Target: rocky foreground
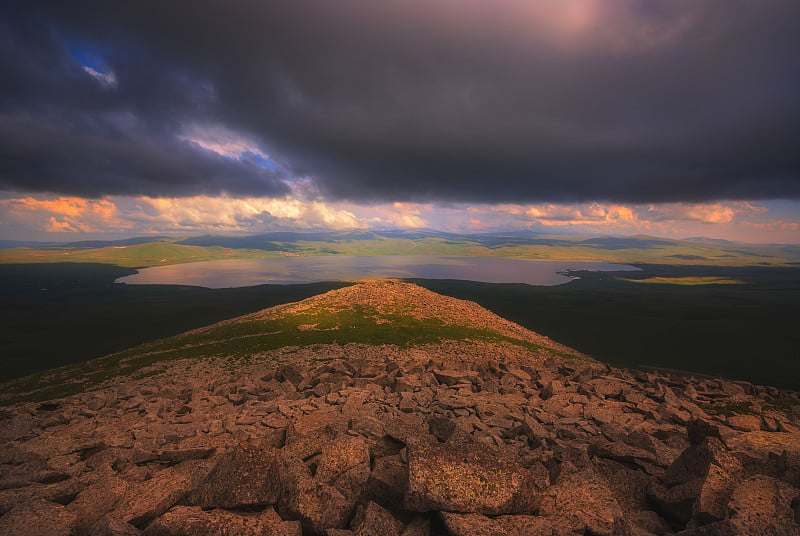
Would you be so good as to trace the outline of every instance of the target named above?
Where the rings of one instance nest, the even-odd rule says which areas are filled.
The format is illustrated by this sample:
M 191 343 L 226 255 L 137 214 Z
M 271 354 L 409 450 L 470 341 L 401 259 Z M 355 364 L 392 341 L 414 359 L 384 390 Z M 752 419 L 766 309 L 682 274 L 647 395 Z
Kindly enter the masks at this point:
M 224 355 L 163 361 L 133 378 L 115 378 L 63 399 L 19 403 L 7 399 L 0 415 L 0 535 L 326 535 L 462 536 L 511 535 L 800 535 L 800 395 L 739 382 L 613 369 L 462 301 L 442 297 L 408 284 L 379 282 L 343 289 L 263 315 L 288 315 L 320 305 L 405 303 L 450 322 L 465 318 L 492 327 L 495 340 L 449 340 L 409 345 L 322 344 L 271 349 L 235 361 Z M 333 329 L 340 327 L 307 324 L 300 330 Z

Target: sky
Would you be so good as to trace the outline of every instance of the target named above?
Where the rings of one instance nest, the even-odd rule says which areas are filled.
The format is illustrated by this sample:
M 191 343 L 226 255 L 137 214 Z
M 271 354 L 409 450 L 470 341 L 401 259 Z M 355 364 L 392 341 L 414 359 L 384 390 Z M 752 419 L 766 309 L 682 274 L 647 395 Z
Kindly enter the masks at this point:
M 647 234 L 671 237 L 703 236 L 750 242 L 800 243 L 800 3 L 795 0 L 391 0 L 284 1 L 260 0 L 139 2 L 5 0 L 0 19 L 0 239 L 71 240 L 104 235 L 239 233 L 291 229 L 431 228 L 462 233 L 528 230 L 549 234 Z

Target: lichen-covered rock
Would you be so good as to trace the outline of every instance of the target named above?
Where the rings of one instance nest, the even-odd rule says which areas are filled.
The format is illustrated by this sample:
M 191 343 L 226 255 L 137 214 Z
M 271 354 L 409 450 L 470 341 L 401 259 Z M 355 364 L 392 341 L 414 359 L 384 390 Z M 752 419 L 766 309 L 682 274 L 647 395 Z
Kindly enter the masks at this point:
M 534 476 L 530 471 L 505 458 L 502 454 L 479 444 L 462 442 L 444 443 L 419 442 L 408 445 L 408 460 L 409 474 L 405 505 L 406 509 L 419 512 L 435 510 L 496 515 L 528 512 L 532 511 L 535 494 Z
M 453 536 L 531 536 L 540 534 L 550 536 L 576 536 L 584 534 L 583 528 L 571 527 L 563 524 L 562 520 L 539 516 L 523 515 L 505 515 L 492 518 L 479 514 L 462 514 L 446 512 L 442 512 L 441 517 L 449 533 Z
M 684 524 L 694 517 L 701 525 L 724 519 L 727 513 L 727 504 L 737 480 L 741 477 L 743 469 L 738 459 L 726 449 L 720 440 L 713 437 L 706 437 L 700 444 L 691 446 L 684 451 L 667 470 L 664 479 L 663 485 L 655 484 L 649 490 L 648 497 L 659 513 L 672 522 L 679 525 Z
M 323 447 L 318 463 L 315 478 L 319 481 L 333 486 L 341 491 L 346 497 L 357 497 L 364 491 L 364 487 L 370 475 L 370 457 L 368 445 L 364 438 L 351 436 L 341 436 Z
M 560 521 L 563 527 L 570 527 L 571 530 L 588 531 L 592 534 L 601 534 L 610 535 L 613 527 L 614 520 L 622 516 L 623 512 L 605 478 L 595 469 L 590 464 L 579 469 L 565 468 L 554 485 L 540 493 L 538 514 Z
M 756 431 L 738 434 L 730 438 L 727 443 L 732 450 L 741 460 L 749 472 L 766 474 L 783 480 L 795 487 L 800 487 L 800 433 Z
M 743 414 L 739 415 L 735 415 L 729 416 L 726 420 L 727 425 L 736 430 L 748 432 L 759 431 L 762 429 L 762 421 L 761 417 L 749 414 Z
M 416 517 L 407 523 L 400 536 L 431 536 L 430 520 L 422 517 Z
M 357 513 L 353 522 L 353 532 L 358 536 L 371 536 L 375 535 L 386 536 L 400 536 L 401 525 L 388 510 L 373 502 L 369 502 L 366 506 Z
M 693 527 L 676 533 L 675 536 L 752 536 L 749 534 L 740 533 L 730 520 L 724 520 L 697 527 Z
M 327 528 L 343 528 L 350 516 L 356 504 L 355 498 L 348 498 L 337 489 L 329 484 L 316 480 L 306 465 L 299 459 L 290 457 L 282 461 L 280 470 L 281 492 L 278 502 L 278 510 L 283 518 L 300 520 L 305 531 L 320 535 Z
M 609 441 L 601 439 L 593 442 L 590 445 L 589 453 L 599 457 L 608 459 L 624 463 L 633 464 L 638 461 L 643 461 L 651 463 L 657 463 L 656 457 L 652 452 L 618 441 Z
M 4 536 L 69 536 L 73 534 L 72 528 L 76 519 L 74 514 L 67 511 L 65 507 L 59 504 L 43 500 L 36 500 L 16 506 L 0 518 L 0 533 Z
M 283 521 L 271 507 L 263 512 L 253 513 L 246 513 L 234 512 L 218 509 L 207 511 L 199 507 L 176 506 L 158 518 L 149 525 L 144 532 L 144 536 L 182 536 L 186 535 L 199 536 L 302 536 L 301 524 L 296 521 Z
M 141 532 L 138 528 L 113 517 L 106 515 L 97 521 L 88 531 L 85 536 L 140 536 Z M 79 531 L 77 534 L 81 534 Z
M 280 483 L 278 475 L 279 463 L 279 455 L 277 451 L 249 445 L 242 445 L 222 455 L 212 470 L 192 494 L 191 502 L 200 506 L 226 508 L 235 508 L 267 506 L 276 504 L 280 492 Z
M 800 497 L 800 491 L 786 483 L 765 475 L 756 475 L 741 482 L 734 491 L 729 504 L 730 520 L 735 527 L 743 534 L 767 534 L 777 536 L 795 536 L 800 534 L 800 527 L 797 523 L 796 517 L 799 513 L 794 510 Z
M 397 454 L 375 459 L 373 468 L 369 475 L 365 490 L 366 497 L 385 506 L 402 504 L 405 491 L 408 485 L 408 466 L 403 460 L 401 455 Z
M 119 478 L 105 478 L 89 486 L 76 496 L 76 498 L 67 505 L 67 510 L 76 516 L 75 531 L 80 534 L 87 531 L 108 513 L 111 512 L 127 491 L 130 485 L 127 481 Z
M 187 497 L 207 475 L 210 469 L 208 461 L 189 461 L 159 471 L 150 479 L 131 484 L 112 512 L 112 516 L 138 527 L 142 527 L 174 506 Z

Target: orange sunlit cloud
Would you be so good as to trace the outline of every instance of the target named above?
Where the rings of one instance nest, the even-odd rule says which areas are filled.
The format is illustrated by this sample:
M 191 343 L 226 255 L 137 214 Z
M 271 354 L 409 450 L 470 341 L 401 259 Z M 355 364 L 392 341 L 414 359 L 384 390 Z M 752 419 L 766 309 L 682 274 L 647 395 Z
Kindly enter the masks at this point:
M 74 197 L 62 197 L 47 199 L 40 199 L 29 197 L 0 200 L 0 206 L 5 214 L 5 218 L 29 224 L 33 227 L 49 232 L 94 232 L 108 230 L 108 225 L 113 224 L 117 226 L 122 222 L 117 221 L 118 211 L 116 205 L 108 199 L 89 199 Z
M 20 226 L 39 232 L 54 233 L 80 233 L 103 232 L 150 233 L 260 232 L 279 229 L 431 228 L 454 232 L 497 231 L 527 229 L 556 233 L 651 234 L 668 237 L 705 236 L 757 242 L 800 242 L 800 221 L 788 215 L 771 215 L 767 208 L 751 202 L 677 203 L 630 205 L 608 203 L 558 204 L 439 205 L 434 203 L 417 204 L 401 202 L 371 205 L 304 200 L 300 197 L 268 198 L 237 198 L 225 196 L 197 196 L 180 198 L 154 197 L 115 197 L 100 199 L 25 196 L 0 200 L 0 224 Z

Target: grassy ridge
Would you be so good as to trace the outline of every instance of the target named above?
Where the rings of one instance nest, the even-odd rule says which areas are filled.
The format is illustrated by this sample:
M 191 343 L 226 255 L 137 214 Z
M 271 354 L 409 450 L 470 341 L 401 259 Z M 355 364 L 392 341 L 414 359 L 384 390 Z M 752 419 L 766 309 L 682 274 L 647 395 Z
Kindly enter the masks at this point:
M 800 268 L 717 268 L 705 266 L 664 266 L 640 265 L 642 272 L 617 274 L 587 272 L 567 285 L 540 287 L 447 281 L 414 281 L 436 292 L 475 301 L 499 315 L 611 364 L 634 367 L 645 365 L 695 371 L 789 388 L 800 386 L 800 332 L 796 328 L 800 299 Z M 292 302 L 343 286 L 339 284 L 271 285 L 233 289 L 206 289 L 195 287 L 114 285 L 111 281 L 132 271 L 107 265 L 85 264 L 40 264 L 32 265 L 0 265 L 0 321 L 5 328 L 0 335 L 0 381 L 30 373 L 117 352 L 136 345 L 279 304 Z M 741 285 L 700 285 L 642 284 L 621 279 L 640 278 L 717 278 L 744 281 Z
M 222 358 L 236 362 L 263 360 L 265 352 L 287 347 L 304 347 L 322 344 L 338 344 L 357 343 L 405 346 L 451 340 L 466 340 L 496 342 L 508 342 L 530 350 L 546 352 L 563 357 L 579 358 L 556 350 L 544 348 L 531 342 L 508 336 L 494 330 L 447 322 L 434 318 L 421 319 L 411 314 L 386 314 L 358 305 L 348 308 L 335 309 L 316 307 L 288 314 L 278 311 L 266 316 L 258 314 L 172 337 L 148 343 L 102 358 L 36 374 L 13 381 L 0 387 L 0 398 L 19 402 L 46 400 L 82 392 L 118 376 L 134 377 L 155 373 L 151 366 L 182 359 Z

